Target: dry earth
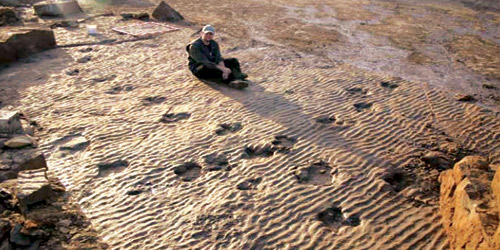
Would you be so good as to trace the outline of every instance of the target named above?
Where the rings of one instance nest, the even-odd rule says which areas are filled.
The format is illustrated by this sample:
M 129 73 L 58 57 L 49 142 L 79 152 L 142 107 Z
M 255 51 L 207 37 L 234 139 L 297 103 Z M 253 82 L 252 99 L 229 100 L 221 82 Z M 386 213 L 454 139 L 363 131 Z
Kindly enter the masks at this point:
M 1 70 L 2 104 L 22 111 L 42 126 L 40 147 L 48 157 L 49 170 L 58 176 L 107 244 L 116 249 L 445 249 L 449 246 L 438 216 L 438 176 L 446 164 L 433 165 L 427 153 L 438 150 L 449 166 L 471 153 L 483 155 L 493 164 L 500 163 L 499 75 L 500 15 L 494 12 L 479 12 L 454 3 L 431 4 L 388 1 L 207 1 L 201 2 L 175 0 L 168 3 L 186 17 L 187 22 L 178 24 L 181 30 L 146 40 L 102 45 L 70 46 L 110 39 L 124 40 L 130 37 L 113 33 L 109 28 L 135 22 L 121 20 L 120 15 L 99 17 L 85 23 L 99 25 L 100 36 L 88 36 L 84 27 L 55 29 L 57 42 L 62 47 L 35 55 Z M 242 91 L 204 84 L 192 77 L 186 67 L 185 45 L 202 25 L 208 23 L 214 24 L 225 57 L 238 57 L 253 83 Z M 81 3 L 86 9 L 93 12 L 152 11 L 157 3 L 121 2 Z M 459 102 L 452 97 L 456 93 L 474 94 L 479 103 Z M 84 146 L 70 151 L 60 149 L 76 141 Z

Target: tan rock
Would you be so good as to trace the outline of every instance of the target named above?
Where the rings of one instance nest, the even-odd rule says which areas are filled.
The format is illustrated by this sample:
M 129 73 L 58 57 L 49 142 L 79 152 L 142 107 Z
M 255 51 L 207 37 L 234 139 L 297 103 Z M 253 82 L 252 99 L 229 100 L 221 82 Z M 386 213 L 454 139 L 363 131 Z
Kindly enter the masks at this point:
M 499 249 L 499 244 L 498 236 L 500 236 L 499 221 L 498 199 L 493 196 L 494 192 L 491 187 L 499 185 L 491 182 L 494 174 L 490 169 L 487 162 L 483 157 L 477 156 L 468 156 L 456 164 L 452 170 L 448 170 L 443 172 L 440 177 L 441 186 L 440 207 L 440 211 L 444 228 L 449 238 L 451 249 Z
M 153 11 L 152 16 L 158 20 L 161 21 L 165 21 L 174 22 L 179 21 L 184 19 L 181 14 L 171 7 L 166 3 L 163 1 L 161 1 L 157 8 Z
M 11 148 L 20 148 L 25 147 L 31 145 L 35 145 L 36 142 L 35 141 L 32 137 L 25 135 L 21 136 L 17 136 L 15 137 L 10 139 L 4 143 L 4 146 Z
M 9 29 L 9 32 L 5 33 L 0 32 L 0 64 L 14 61 L 21 57 L 25 57 L 40 51 L 53 48 L 55 47 L 56 43 L 54 34 L 52 30 L 28 28 L 24 27 L 16 28 Z
M 37 3 L 33 7 L 37 16 L 62 16 L 82 12 L 81 8 L 76 0 L 60 0 L 58 1 L 46 1 Z

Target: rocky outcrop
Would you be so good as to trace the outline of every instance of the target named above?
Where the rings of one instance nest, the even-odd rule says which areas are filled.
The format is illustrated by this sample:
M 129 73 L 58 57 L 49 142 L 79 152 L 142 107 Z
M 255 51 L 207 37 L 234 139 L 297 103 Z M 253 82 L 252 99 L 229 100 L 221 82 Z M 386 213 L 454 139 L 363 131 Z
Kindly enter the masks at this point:
M 181 14 L 171 7 L 166 3 L 163 0 L 157 7 L 152 14 L 152 16 L 156 19 L 160 21 L 164 21 L 173 22 L 179 21 L 184 19 Z
M 56 43 L 54 34 L 52 30 L 41 29 L 17 28 L 15 29 L 9 30 L 9 33 L 0 36 L 0 63 L 6 63 L 14 61 L 21 57 L 25 57 L 37 52 L 55 47 Z
M 26 135 L 29 126 L 35 126 L 35 122 L 30 120 L 19 112 L 3 111 L 0 121 L 0 142 L 5 143 L 0 145 L 0 250 L 15 249 L 110 249 L 107 245 L 100 242 L 97 232 L 92 228 L 88 220 L 75 203 L 71 202 L 62 185 L 56 178 L 47 174 L 47 165 L 44 155 L 35 147 L 12 148 L 9 141 Z M 84 138 L 76 137 L 59 150 L 70 152 L 84 148 L 88 143 Z M 35 131 L 31 130 L 33 136 Z
M 46 1 L 35 4 L 33 7 L 37 16 L 44 17 L 42 16 L 47 16 L 51 17 L 56 16 L 62 16 L 82 12 L 81 8 L 76 0 L 62 0 L 58 1 Z
M 455 164 L 454 168 L 443 172 L 440 177 L 441 186 L 440 197 L 440 211 L 444 228 L 449 238 L 451 249 L 500 249 L 500 229 L 499 225 L 500 205 L 500 175 L 494 168 L 489 166 L 485 158 L 478 156 L 467 156 L 459 162 Z

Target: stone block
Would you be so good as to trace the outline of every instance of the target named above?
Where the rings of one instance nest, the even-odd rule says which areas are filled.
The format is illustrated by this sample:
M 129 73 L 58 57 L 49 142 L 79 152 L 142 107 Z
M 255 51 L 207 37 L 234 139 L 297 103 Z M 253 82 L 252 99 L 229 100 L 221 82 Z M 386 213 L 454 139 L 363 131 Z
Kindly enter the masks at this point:
M 28 205 L 34 204 L 45 200 L 50 197 L 51 193 L 51 187 L 49 182 L 46 176 L 46 169 L 37 169 L 35 170 L 28 170 L 19 172 L 18 176 L 18 180 L 17 197 L 22 210 L 26 211 Z
M 184 19 L 181 14 L 171 7 L 166 3 L 163 1 L 161 1 L 157 8 L 153 11 L 152 16 L 156 19 L 160 21 L 165 21 L 174 22 L 179 21 Z
M 54 34 L 52 30 L 44 29 L 37 29 L 23 27 L 19 28 L 11 28 L 8 33 L 0 33 L 0 64 L 4 63 L 8 63 L 16 60 L 44 50 L 54 48 L 56 43 Z
M 16 111 L 10 111 L 0 110 L 0 134 L 10 134 L 23 133 L 23 130 L 22 125 L 20 121 L 20 114 Z
M 82 12 L 81 8 L 76 0 L 63 0 L 59 1 L 54 2 L 50 1 L 45 1 L 35 4 L 33 7 L 37 16 L 43 17 L 44 16 L 62 16 Z
M 41 153 L 30 159 L 29 159 L 23 163 L 19 164 L 19 171 L 31 170 L 42 169 L 47 170 L 47 164 L 43 153 Z
M 36 143 L 35 139 L 31 137 L 26 135 L 21 135 L 23 136 L 17 136 L 10 139 L 5 142 L 4 145 L 5 147 L 12 148 L 14 149 L 21 148 L 32 145 L 36 145 Z

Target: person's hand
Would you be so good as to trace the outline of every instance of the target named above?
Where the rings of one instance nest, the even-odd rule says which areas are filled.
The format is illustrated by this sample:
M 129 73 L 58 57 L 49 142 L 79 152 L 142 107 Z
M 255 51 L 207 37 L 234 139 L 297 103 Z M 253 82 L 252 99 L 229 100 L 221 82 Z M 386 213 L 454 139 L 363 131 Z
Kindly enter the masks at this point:
M 225 67 L 223 69 L 222 67 L 222 72 L 223 72 L 222 76 L 224 80 L 228 78 L 230 73 L 231 73 L 231 70 L 229 68 Z

